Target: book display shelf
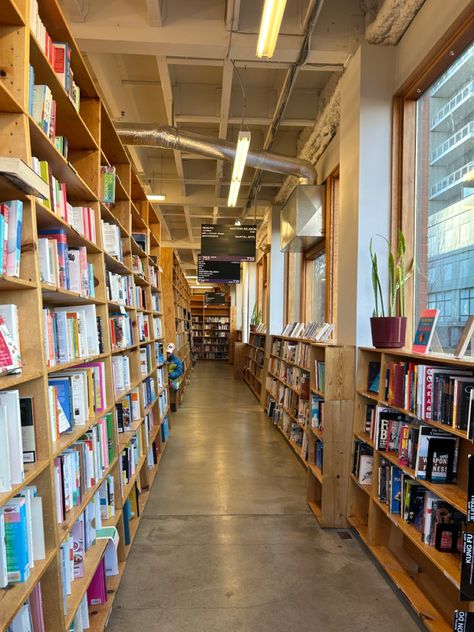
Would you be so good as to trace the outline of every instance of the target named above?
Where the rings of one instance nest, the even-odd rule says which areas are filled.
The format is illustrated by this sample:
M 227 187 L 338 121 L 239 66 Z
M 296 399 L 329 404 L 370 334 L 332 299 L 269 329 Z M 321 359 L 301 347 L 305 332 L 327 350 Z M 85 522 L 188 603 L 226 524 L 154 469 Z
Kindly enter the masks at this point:
M 312 343 L 306 340 L 272 335 L 266 382 L 266 411 L 308 472 L 308 504 L 322 527 L 346 527 L 347 482 L 350 472 L 350 458 L 351 430 L 349 421 L 353 414 L 355 352 L 353 347 L 330 344 Z
M 56 632 L 87 628 L 99 632 L 105 628 L 149 491 L 155 478 L 168 434 L 168 388 L 164 373 L 160 254 L 160 223 L 139 182 L 91 78 L 56 0 L 2 0 L 0 12 L 0 47 L 2 63 L 0 78 L 0 154 L 21 160 L 47 183 L 45 198 L 34 198 L 0 176 L 1 253 L 9 256 L 0 266 L 0 632 L 28 610 L 36 628 Z
M 266 334 L 250 333 L 249 337 L 249 341 L 246 346 L 244 370 L 244 379 L 260 403 L 262 393 L 262 384 L 264 380 L 265 347 L 266 343 Z
M 230 297 L 226 296 L 226 302 L 224 305 L 212 304 L 206 304 L 204 295 L 194 294 L 191 299 L 192 330 L 193 346 L 196 353 L 197 359 L 206 360 L 229 360 L 229 351 L 230 329 L 231 322 L 230 313 Z
M 353 436 L 353 459 L 348 504 L 348 520 L 430 630 L 451 631 L 454 610 L 472 610 L 472 602 L 460 601 L 460 590 L 464 591 L 461 569 L 463 534 L 467 530 L 469 454 L 474 453 L 468 413 L 472 420 L 472 402 L 469 398 L 474 381 L 474 363 L 452 358 L 399 351 L 361 348 L 359 354 Z
M 182 403 L 190 376 L 192 366 L 191 357 L 190 334 L 190 289 L 178 259 L 172 248 L 161 248 L 161 258 L 163 270 L 164 300 L 164 321 L 167 338 L 167 342 L 174 342 L 177 356 L 182 360 L 184 367 L 184 373 L 178 390 L 170 392 L 172 410 L 176 410 Z

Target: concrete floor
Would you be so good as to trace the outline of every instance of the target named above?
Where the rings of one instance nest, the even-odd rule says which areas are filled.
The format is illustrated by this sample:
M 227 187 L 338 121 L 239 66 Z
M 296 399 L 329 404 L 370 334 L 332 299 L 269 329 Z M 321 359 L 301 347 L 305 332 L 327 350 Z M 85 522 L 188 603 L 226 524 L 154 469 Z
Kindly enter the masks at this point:
M 245 383 L 234 380 L 232 368 L 222 363 L 202 362 L 195 369 L 182 407 L 174 416 L 171 437 L 135 541 L 107 630 L 111 632 L 288 632 L 326 632 L 345 630 L 357 631 L 414 632 L 421 629 L 355 539 L 342 540 L 335 531 L 322 531 L 305 504 L 307 474 L 280 434 L 274 429 Z

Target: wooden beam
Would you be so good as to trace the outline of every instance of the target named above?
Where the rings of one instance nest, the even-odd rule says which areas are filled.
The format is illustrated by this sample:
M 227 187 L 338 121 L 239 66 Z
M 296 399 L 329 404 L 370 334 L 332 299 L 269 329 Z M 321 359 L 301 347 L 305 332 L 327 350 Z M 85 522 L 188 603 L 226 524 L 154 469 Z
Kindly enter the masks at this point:
M 162 27 L 164 23 L 163 7 L 162 0 L 146 0 L 146 5 L 147 11 L 148 21 L 151 26 L 158 27 Z

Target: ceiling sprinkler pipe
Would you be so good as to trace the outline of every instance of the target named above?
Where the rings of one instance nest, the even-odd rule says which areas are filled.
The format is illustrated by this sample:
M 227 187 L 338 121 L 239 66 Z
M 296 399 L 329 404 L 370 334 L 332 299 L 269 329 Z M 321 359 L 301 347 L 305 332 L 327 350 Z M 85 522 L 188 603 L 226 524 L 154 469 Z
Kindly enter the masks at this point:
M 208 137 L 193 133 L 181 131 L 173 127 L 164 126 L 151 129 L 118 129 L 117 132 L 122 142 L 126 145 L 160 147 L 201 155 L 233 163 L 236 151 L 236 145 L 225 140 Z M 301 183 L 308 184 L 315 184 L 317 177 L 315 169 L 310 161 L 302 159 L 288 157 L 268 152 L 249 150 L 246 163 L 247 165 L 256 169 L 298 177 Z

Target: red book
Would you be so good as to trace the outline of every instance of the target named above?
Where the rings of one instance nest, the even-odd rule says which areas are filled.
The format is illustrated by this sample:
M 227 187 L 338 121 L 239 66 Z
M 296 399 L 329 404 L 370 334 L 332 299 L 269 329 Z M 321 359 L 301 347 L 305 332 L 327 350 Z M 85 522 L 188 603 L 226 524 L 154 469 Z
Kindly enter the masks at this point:
M 393 400 L 394 405 L 402 409 L 404 405 L 404 376 L 405 378 L 404 364 L 398 363 L 394 365 Z
M 421 312 L 417 329 L 415 336 L 412 351 L 419 353 L 427 353 L 429 350 L 439 314 L 439 309 L 426 309 Z

